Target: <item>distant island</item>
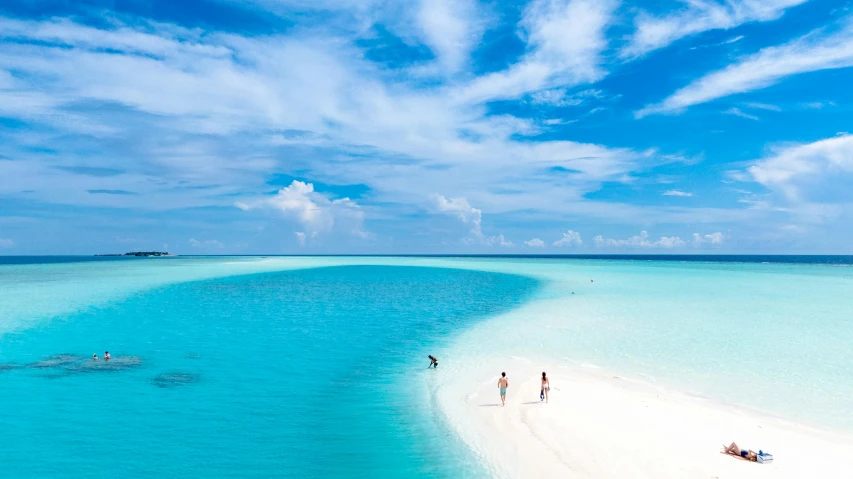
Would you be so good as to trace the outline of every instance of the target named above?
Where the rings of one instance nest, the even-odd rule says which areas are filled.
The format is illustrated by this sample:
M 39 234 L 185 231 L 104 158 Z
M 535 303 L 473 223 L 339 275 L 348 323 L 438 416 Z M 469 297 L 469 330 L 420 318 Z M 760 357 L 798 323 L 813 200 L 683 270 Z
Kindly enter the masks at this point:
M 152 251 L 150 252 L 129 252 L 122 254 L 97 254 L 94 256 L 125 256 L 148 257 L 152 257 L 173 256 L 166 252 L 160 252 Z

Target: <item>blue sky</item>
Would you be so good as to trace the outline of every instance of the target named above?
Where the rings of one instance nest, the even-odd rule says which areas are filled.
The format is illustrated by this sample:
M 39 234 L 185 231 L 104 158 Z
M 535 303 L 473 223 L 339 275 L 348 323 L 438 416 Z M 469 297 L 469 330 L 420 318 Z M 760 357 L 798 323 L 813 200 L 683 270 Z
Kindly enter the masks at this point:
M 182 254 L 367 253 L 613 254 L 618 253 L 853 253 L 853 26 L 853 4 L 847 1 L 763 0 L 621 1 L 613 0 L 534 0 L 527 2 L 460 0 L 350 0 L 64 1 L 13 0 L 0 6 L 0 254 L 81 254 L 163 249 Z

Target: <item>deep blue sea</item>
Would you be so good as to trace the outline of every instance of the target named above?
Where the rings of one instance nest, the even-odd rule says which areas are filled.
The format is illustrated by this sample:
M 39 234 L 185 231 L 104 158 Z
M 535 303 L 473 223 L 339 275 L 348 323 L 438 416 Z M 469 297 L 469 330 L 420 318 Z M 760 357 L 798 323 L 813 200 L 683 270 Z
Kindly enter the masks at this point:
M 411 377 L 425 373 L 430 351 L 456 329 L 516 306 L 534 292 L 538 281 L 520 276 L 453 269 L 371 266 L 342 266 L 236 276 L 162 286 L 77 313 L 57 315 L 35 326 L 0 335 L 0 476 L 20 478 L 79 477 L 135 478 L 140 477 L 477 477 L 482 471 L 431 411 L 429 391 L 413 388 Z M 101 357 L 106 349 L 113 355 L 110 362 L 91 360 L 93 352 Z

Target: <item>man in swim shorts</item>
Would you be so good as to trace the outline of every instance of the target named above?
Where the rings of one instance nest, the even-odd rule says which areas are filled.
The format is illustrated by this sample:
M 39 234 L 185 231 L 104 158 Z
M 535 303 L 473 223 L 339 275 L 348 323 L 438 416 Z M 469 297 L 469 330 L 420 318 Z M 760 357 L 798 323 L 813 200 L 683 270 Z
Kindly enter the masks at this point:
M 508 381 L 506 377 L 506 373 L 503 371 L 497 385 L 500 391 L 501 400 L 502 402 L 502 406 L 505 406 L 506 395 L 506 391 L 508 386 Z

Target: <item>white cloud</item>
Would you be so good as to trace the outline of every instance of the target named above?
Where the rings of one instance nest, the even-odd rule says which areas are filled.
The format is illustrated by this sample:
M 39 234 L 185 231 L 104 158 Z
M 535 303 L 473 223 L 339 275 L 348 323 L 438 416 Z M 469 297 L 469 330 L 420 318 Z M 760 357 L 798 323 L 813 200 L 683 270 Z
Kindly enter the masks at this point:
M 434 201 L 436 209 L 440 212 L 453 215 L 463 223 L 470 226 L 470 235 L 462 240 L 468 244 L 475 244 L 477 243 L 490 246 L 495 245 L 503 247 L 512 247 L 513 243 L 505 238 L 503 234 L 487 237 L 482 233 L 482 211 L 471 206 L 465 197 L 454 198 L 448 198 L 439 194 L 433 194 L 432 197 Z
M 478 3 L 473 0 L 420 0 L 417 16 L 417 21 L 426 44 L 432 49 L 443 69 L 451 74 L 465 65 L 472 49 L 478 42 L 482 33 L 482 27 L 479 20 Z
M 807 144 L 782 146 L 773 149 L 767 157 L 756 161 L 747 170 L 749 178 L 772 190 L 780 192 L 788 201 L 796 203 L 814 201 L 824 198 L 829 201 L 849 202 L 849 186 L 853 177 L 853 135 L 845 134 L 822 140 Z
M 533 0 L 525 7 L 520 24 L 520 34 L 527 44 L 528 51 L 519 62 L 504 71 L 490 74 L 476 79 L 461 92 L 462 98 L 474 103 L 496 99 L 516 98 L 528 92 L 561 86 L 572 86 L 598 80 L 606 74 L 600 65 L 603 61 L 601 55 L 607 46 L 606 30 L 612 20 L 613 11 L 618 4 L 615 0 Z
M 295 180 L 288 186 L 280 189 L 276 195 L 260 199 L 250 203 L 236 201 L 235 206 L 244 210 L 260 208 L 271 208 L 280 212 L 287 218 L 297 222 L 309 231 L 313 237 L 320 233 L 332 231 L 338 222 L 347 233 L 364 238 L 365 233 L 362 228 L 364 213 L 356 203 L 348 198 L 332 199 L 327 195 L 315 191 L 313 184 Z
M 28 154 L 32 162 L 0 162 L 0 177 L 16 177 L 15 185 L 0 182 L 0 194 L 16 196 L 22 189 L 33 189 L 32 199 L 47 202 L 158 210 L 234 206 L 246 210 L 274 209 L 301 225 L 293 229 L 310 234 L 328 228 L 358 237 L 363 236 L 364 206 L 313 192 L 303 194 L 321 210 L 305 209 L 298 191 L 262 198 L 257 194 L 271 174 L 292 172 L 330 184 L 368 185 L 371 201 L 383 206 L 368 211 L 389 217 L 416 204 L 435 191 L 465 191 L 468 200 L 491 213 L 503 214 L 525 210 L 551 216 L 568 212 L 580 216 L 625 220 L 662 215 L 685 220 L 691 213 L 592 201 L 584 196 L 607 181 L 623 181 L 632 173 L 677 160 L 653 150 L 640 151 L 567 141 L 523 138 L 539 128 L 536 121 L 506 115 L 496 116 L 461 93 L 490 74 L 464 81 L 468 74 L 440 85 L 411 79 L 371 62 L 349 38 L 336 37 L 333 30 L 301 31 L 297 34 L 246 37 L 159 24 L 119 25 L 99 29 L 54 20 L 1 23 L 0 30 L 15 38 L 0 49 L 0 71 L 15 71 L 11 90 L 0 89 L 0 115 L 22 119 L 56 133 L 28 138 L 28 145 L 75 138 L 73 148 L 52 144 L 57 151 L 96 151 L 90 156 Z M 607 41 L 603 34 L 612 18 L 613 3 L 586 1 L 537 2 L 524 12 L 523 35 L 529 47 L 518 62 L 544 68 L 548 80 L 533 82 L 525 94 L 548 88 L 564 88 L 581 78 L 595 78 L 604 73 L 599 66 Z M 132 154 L 114 177 L 61 173 L 54 167 L 58 161 L 114 168 L 116 156 Z M 122 189 L 140 193 L 108 199 L 74 192 L 101 188 Z M 556 167 L 571 171 L 570 178 L 541 173 Z M 214 189 L 177 189 L 186 185 L 221 185 Z
M 748 114 L 735 107 L 733 107 L 723 112 L 723 113 L 755 121 L 757 121 L 760 119 L 758 117 L 750 114 Z
M 13 240 L 0 238 L 0 248 L 11 248 L 15 246 L 15 244 Z
M 603 94 L 602 90 L 590 89 L 574 93 L 570 93 L 567 88 L 552 88 L 533 92 L 530 96 L 531 102 L 536 105 L 546 105 L 559 107 L 572 106 L 577 106 L 590 99 L 602 98 Z
M 572 230 L 568 230 L 567 232 L 563 233 L 562 238 L 554 242 L 553 246 L 559 247 L 568 246 L 579 246 L 583 244 L 581 236 L 579 233 Z
M 622 58 L 634 58 L 668 45 L 682 38 L 710 30 L 733 28 L 745 23 L 757 21 L 769 21 L 777 19 L 790 7 L 804 3 L 806 0 L 690 0 L 685 2 L 686 8 L 664 16 L 654 16 L 642 11 L 635 19 L 635 32 L 630 42 L 621 52 Z M 723 43 L 733 43 L 744 37 L 738 36 Z
M 678 190 L 668 190 L 661 194 L 664 196 L 690 197 L 694 196 L 693 195 L 693 194 L 689 192 L 685 192 Z
M 832 107 L 836 106 L 836 103 L 832 101 L 824 102 L 817 101 L 815 102 L 808 102 L 803 104 L 804 107 L 810 109 L 821 109 L 827 106 L 832 106 Z
M 627 239 L 619 239 L 605 238 L 599 235 L 594 238 L 594 242 L 597 247 L 624 247 L 647 248 L 674 248 L 684 246 L 686 243 L 677 236 L 669 237 L 660 237 L 656 242 L 649 239 L 648 231 L 643 230 L 639 235 L 631 237 Z
M 490 245 L 496 245 L 502 247 L 511 247 L 515 245 L 511 242 L 513 241 L 506 240 L 503 234 L 499 234 L 499 235 L 491 237 L 485 239 L 484 243 Z
M 827 35 L 821 30 L 815 31 L 784 45 L 764 48 L 758 52 L 722 69 L 695 80 L 660 103 L 648 106 L 636 112 L 635 116 L 640 117 L 651 114 L 677 112 L 688 107 L 731 95 L 760 89 L 770 86 L 791 75 L 822 70 L 842 68 L 853 66 L 853 22 L 849 22 L 838 31 Z
M 224 248 L 224 244 L 216 239 L 210 240 L 206 240 L 202 241 L 192 238 L 187 241 L 192 247 L 215 248 Z
M 755 109 L 759 109 L 763 110 L 779 112 L 782 111 L 781 107 L 775 105 L 762 103 L 752 102 L 745 102 L 744 106 Z
M 702 235 L 698 233 L 693 233 L 693 244 L 697 246 L 706 245 L 719 245 L 723 243 L 724 239 L 724 235 L 720 232 L 716 232 L 710 234 Z
M 471 226 L 471 235 L 476 238 L 482 239 L 483 235 L 481 226 L 482 220 L 482 211 L 476 208 L 472 207 L 464 197 L 456 198 L 448 198 L 439 194 L 433 194 L 433 199 L 438 211 L 454 215 L 462 222 Z
M 529 247 L 537 248 L 541 248 L 545 246 L 545 242 L 538 238 L 534 238 L 523 243 Z

